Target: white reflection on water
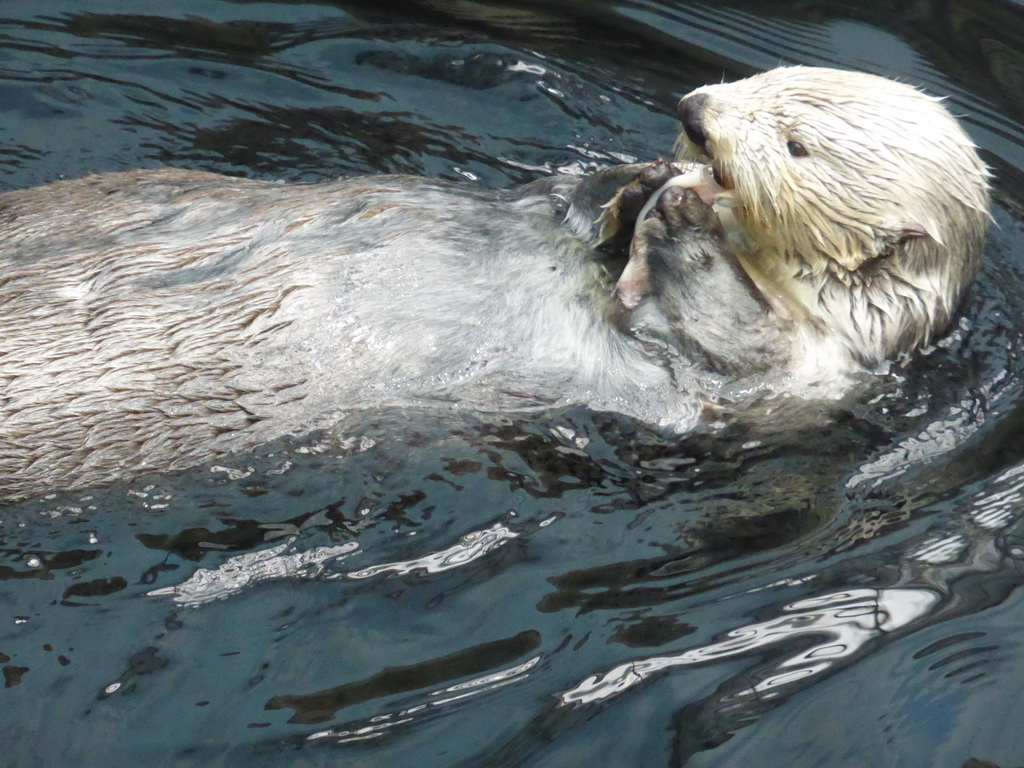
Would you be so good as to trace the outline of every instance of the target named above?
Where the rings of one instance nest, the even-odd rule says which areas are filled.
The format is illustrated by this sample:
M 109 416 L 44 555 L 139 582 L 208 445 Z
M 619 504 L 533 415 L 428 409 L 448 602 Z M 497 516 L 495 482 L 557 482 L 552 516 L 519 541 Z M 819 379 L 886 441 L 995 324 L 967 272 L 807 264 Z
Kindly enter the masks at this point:
M 917 435 L 906 438 L 895 447 L 876 459 L 861 466 L 859 471 L 847 481 L 847 488 L 868 487 L 877 487 L 932 459 L 946 454 L 963 445 L 982 428 L 985 422 L 985 414 L 978 400 L 965 398 L 960 403 L 950 406 L 948 418 L 937 420 L 931 423 Z M 987 393 L 991 386 L 985 388 Z
M 199 569 L 186 582 L 150 591 L 149 596 L 170 596 L 174 602 L 188 606 L 195 606 L 212 601 L 226 598 L 251 585 L 269 580 L 295 577 L 314 578 L 320 575 L 326 562 L 352 553 L 358 549 L 357 542 L 348 542 L 341 545 L 315 548 L 292 554 L 284 554 L 291 544 L 290 540 L 276 546 L 232 557 L 215 570 Z
M 451 547 L 410 560 L 381 564 L 354 571 L 347 574 L 349 578 L 364 579 L 390 572 L 400 575 L 404 575 L 419 571 L 430 573 L 437 573 L 462 566 L 479 558 L 520 535 L 500 523 L 480 531 L 474 531 L 462 536 L 456 544 Z
M 926 540 L 922 545 L 908 555 L 908 558 L 932 565 L 940 565 L 958 561 L 968 549 L 969 542 L 966 536 L 959 534 L 937 537 Z
M 541 659 L 538 655 L 518 665 L 430 692 L 431 700 L 395 712 L 385 713 L 343 728 L 333 728 L 312 733 L 305 738 L 309 741 L 329 740 L 334 743 L 344 743 L 368 740 L 383 735 L 388 729 L 411 721 L 435 707 L 442 706 L 506 686 L 523 680 Z
M 823 673 L 839 660 L 855 654 L 874 638 L 902 627 L 927 614 L 940 598 L 939 592 L 927 589 L 894 588 L 890 589 L 858 589 L 828 594 L 796 602 L 783 607 L 784 615 L 770 621 L 743 626 L 729 632 L 723 641 L 693 648 L 676 655 L 654 657 L 621 665 L 600 676 L 594 675 L 560 696 L 561 704 L 587 704 L 611 698 L 656 673 L 669 668 L 716 661 L 805 635 L 825 635 L 823 642 L 787 658 L 775 665 L 776 673 L 767 675 L 755 685 L 741 692 L 740 696 L 756 696 L 762 699 L 778 695 L 778 688 Z
M 341 545 L 315 548 L 290 554 L 284 554 L 295 540 L 290 539 L 282 544 L 232 557 L 216 569 L 198 569 L 186 582 L 149 591 L 148 596 L 169 597 L 178 604 L 192 606 L 226 598 L 250 586 L 270 580 L 296 577 L 309 579 L 321 577 L 326 562 L 348 556 L 360 548 L 357 542 L 348 542 Z M 416 572 L 437 573 L 468 564 L 520 535 L 504 525 L 496 524 L 489 528 L 464 535 L 452 547 L 411 560 L 375 565 L 345 574 L 351 579 L 364 579 L 390 572 L 400 575 Z M 339 578 L 340 574 L 326 574 L 325 579 Z
M 817 676 L 858 653 L 873 640 L 932 615 L 943 598 L 955 593 L 955 582 L 965 574 L 996 573 L 1006 570 L 1007 560 L 1024 557 L 1024 548 L 999 538 L 999 534 L 1020 521 L 1024 507 L 1024 463 L 1005 470 L 963 510 L 954 513 L 954 517 L 906 546 L 901 555 L 901 586 L 889 588 L 862 588 L 830 593 L 786 605 L 774 619 L 733 629 L 722 641 L 688 649 L 682 653 L 648 658 L 620 665 L 601 675 L 593 675 L 559 697 L 561 705 L 592 703 L 608 699 L 666 669 L 717 661 L 804 636 L 817 636 L 819 643 L 771 665 L 760 681 L 726 698 L 734 700 L 753 696 L 761 701 L 779 696 L 785 686 Z M 953 601 L 957 608 L 979 610 L 984 604 Z M 790 585 L 812 578 L 772 583 Z M 999 599 L 997 589 L 991 598 Z
M 1024 494 L 1021 489 L 1024 484 L 1024 465 L 1017 465 L 1005 471 L 995 480 L 996 484 L 1009 483 L 1008 487 L 1002 490 L 981 495 L 974 503 L 974 508 L 970 514 L 971 520 L 977 525 L 987 530 L 996 531 L 1013 523 L 1019 515 L 1024 503 Z

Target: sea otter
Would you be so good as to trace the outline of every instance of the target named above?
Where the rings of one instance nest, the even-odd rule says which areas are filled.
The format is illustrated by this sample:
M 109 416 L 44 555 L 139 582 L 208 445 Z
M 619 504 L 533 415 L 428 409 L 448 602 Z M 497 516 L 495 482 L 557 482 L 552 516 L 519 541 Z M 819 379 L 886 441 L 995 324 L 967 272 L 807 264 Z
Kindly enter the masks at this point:
M 325 425 L 345 410 L 410 403 L 508 410 L 581 403 L 681 430 L 694 426 L 704 405 L 753 388 L 798 389 L 907 353 L 943 331 L 977 268 L 987 216 L 987 173 L 968 138 L 938 101 L 906 86 L 867 74 L 788 67 L 734 83 L 700 89 L 681 100 L 683 158 L 706 164 L 687 168 L 661 164 L 611 167 L 586 177 L 554 176 L 508 191 L 404 176 L 377 176 L 310 185 L 273 183 L 170 169 L 98 175 L 0 195 L 0 497 L 11 498 L 187 466 L 291 432 Z

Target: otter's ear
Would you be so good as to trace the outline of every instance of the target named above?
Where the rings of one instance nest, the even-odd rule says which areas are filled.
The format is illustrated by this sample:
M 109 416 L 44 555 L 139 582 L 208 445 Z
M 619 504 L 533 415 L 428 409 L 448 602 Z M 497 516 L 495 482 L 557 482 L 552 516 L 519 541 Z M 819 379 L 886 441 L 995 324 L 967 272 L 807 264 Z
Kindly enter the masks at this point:
M 902 241 L 919 238 L 930 237 L 929 233 L 923 225 L 917 223 L 909 222 L 901 225 L 897 230 L 899 240 Z
M 929 221 L 923 217 L 909 217 L 898 222 L 892 229 L 895 242 L 900 243 L 919 238 L 930 238 L 941 246 L 945 245 L 940 234 L 941 230 L 937 224 Z

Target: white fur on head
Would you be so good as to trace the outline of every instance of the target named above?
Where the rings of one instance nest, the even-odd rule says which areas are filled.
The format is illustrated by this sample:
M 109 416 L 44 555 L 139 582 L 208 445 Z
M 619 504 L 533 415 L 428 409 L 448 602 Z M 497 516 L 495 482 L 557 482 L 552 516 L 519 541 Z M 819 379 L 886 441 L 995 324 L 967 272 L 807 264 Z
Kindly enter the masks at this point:
M 753 248 L 740 260 L 775 307 L 815 327 L 820 334 L 838 336 L 856 359 L 869 364 L 916 348 L 943 330 L 975 274 L 988 220 L 988 171 L 977 155 L 974 145 L 940 101 L 908 85 L 869 74 L 819 68 L 793 67 L 772 70 L 738 82 L 702 87 L 693 93 L 707 96 L 701 111 L 702 126 L 708 136 L 706 157 L 684 140 L 684 155 L 710 161 L 723 177 L 739 220 Z

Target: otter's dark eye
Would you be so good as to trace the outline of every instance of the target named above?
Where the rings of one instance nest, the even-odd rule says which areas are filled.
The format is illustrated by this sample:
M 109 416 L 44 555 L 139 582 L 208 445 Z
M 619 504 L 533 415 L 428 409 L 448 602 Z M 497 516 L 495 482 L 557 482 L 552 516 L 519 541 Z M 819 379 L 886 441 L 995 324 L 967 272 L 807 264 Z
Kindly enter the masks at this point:
M 792 141 L 787 142 L 787 148 L 791 156 L 796 157 L 807 157 L 809 153 L 805 146 L 800 142 L 790 140 Z

